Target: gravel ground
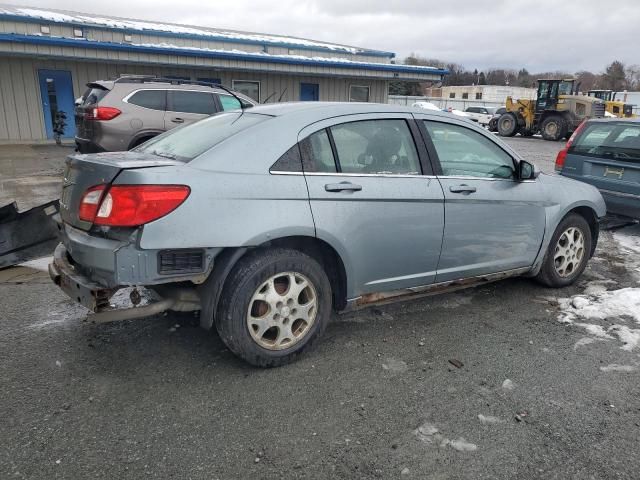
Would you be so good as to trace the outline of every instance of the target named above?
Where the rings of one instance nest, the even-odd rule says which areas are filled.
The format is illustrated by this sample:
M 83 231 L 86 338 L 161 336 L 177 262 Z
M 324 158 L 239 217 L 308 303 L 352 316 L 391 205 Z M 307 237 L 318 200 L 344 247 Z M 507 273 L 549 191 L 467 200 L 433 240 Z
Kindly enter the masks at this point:
M 318 348 L 293 365 L 271 370 L 256 370 L 236 359 L 213 333 L 200 330 L 190 316 L 173 314 L 145 320 L 97 326 L 85 322 L 86 314 L 49 282 L 45 273 L 27 267 L 0 271 L 0 380 L 2 387 L 0 411 L 0 478 L 50 479 L 54 478 L 303 479 L 382 479 L 401 478 L 440 479 L 636 479 L 640 470 L 640 359 L 637 349 L 587 327 L 558 321 L 563 303 L 557 297 L 569 297 L 599 288 L 612 290 L 640 286 L 630 254 L 614 240 L 612 232 L 603 232 L 597 255 L 577 285 L 560 290 L 546 289 L 527 279 L 508 280 L 461 292 L 335 316 Z M 509 139 L 512 144 L 544 169 L 556 153 L 536 151 L 560 146 L 535 139 Z M 622 315 L 602 320 L 603 329 L 615 322 L 633 326 L 634 320 Z M 640 235 L 636 226 L 616 233 L 629 240 Z

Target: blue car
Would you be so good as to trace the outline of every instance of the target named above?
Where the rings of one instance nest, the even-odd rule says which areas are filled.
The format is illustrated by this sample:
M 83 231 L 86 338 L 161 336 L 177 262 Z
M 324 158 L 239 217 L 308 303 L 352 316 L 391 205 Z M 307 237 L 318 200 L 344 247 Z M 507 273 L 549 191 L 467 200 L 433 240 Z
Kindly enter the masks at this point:
M 562 175 L 591 184 L 599 189 L 606 203 L 608 214 L 611 214 L 640 219 L 640 119 L 594 119 L 586 121 L 577 129 L 563 150 L 559 152 L 556 161 L 556 170 Z

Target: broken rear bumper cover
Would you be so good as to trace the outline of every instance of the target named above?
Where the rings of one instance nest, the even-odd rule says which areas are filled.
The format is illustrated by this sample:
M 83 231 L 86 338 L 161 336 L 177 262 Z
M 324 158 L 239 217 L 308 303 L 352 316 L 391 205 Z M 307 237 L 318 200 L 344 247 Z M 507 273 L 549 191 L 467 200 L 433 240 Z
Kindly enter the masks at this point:
M 195 289 L 179 288 L 167 290 L 167 298 L 163 298 L 158 301 L 142 306 L 133 306 L 129 308 L 115 308 L 111 305 L 109 300 L 119 288 L 108 289 L 94 282 L 82 274 L 78 272 L 70 260 L 65 246 L 61 242 L 55 250 L 53 261 L 48 267 L 49 274 L 53 282 L 61 288 L 69 297 L 94 313 L 88 319 L 94 322 L 99 323 L 128 320 L 146 317 L 161 313 L 167 310 L 192 311 L 200 309 L 200 300 Z
M 57 285 L 71 298 L 93 312 L 97 312 L 102 309 L 109 307 L 109 299 L 115 293 L 116 289 L 107 289 L 91 280 L 85 276 L 77 272 L 75 268 L 69 260 L 65 246 L 61 243 L 55 248 L 53 261 L 48 267 L 49 274 L 53 282 Z

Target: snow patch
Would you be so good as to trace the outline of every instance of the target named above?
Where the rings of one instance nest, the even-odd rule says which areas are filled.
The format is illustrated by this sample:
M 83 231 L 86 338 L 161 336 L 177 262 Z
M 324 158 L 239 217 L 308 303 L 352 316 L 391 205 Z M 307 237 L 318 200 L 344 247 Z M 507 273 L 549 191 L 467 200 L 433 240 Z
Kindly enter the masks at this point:
M 619 317 L 623 315 L 632 317 L 636 322 L 640 323 L 640 288 L 625 288 L 617 290 L 608 291 L 596 296 L 590 298 L 582 296 L 578 296 L 570 298 L 570 308 L 567 308 L 567 299 L 559 299 L 559 304 L 564 311 L 562 315 L 564 323 L 571 323 L 580 318 L 592 320 L 602 320 L 612 317 Z
M 637 370 L 637 366 L 627 365 L 611 364 L 609 365 L 600 367 L 600 370 L 604 372 L 621 372 L 628 373 L 633 372 Z
M 29 268 L 40 271 L 48 272 L 48 265 L 53 262 L 53 256 L 46 256 L 48 257 L 43 257 L 35 259 L 19 264 L 19 266 Z
M 623 343 L 621 349 L 631 351 L 640 345 L 640 328 L 632 328 L 624 324 L 630 319 L 640 325 L 640 288 L 625 288 L 617 290 L 606 291 L 601 294 L 588 296 L 581 295 L 570 298 L 563 298 L 557 300 L 562 311 L 558 317 L 559 322 L 582 328 L 595 338 L 609 340 L 617 338 Z M 591 343 L 582 338 L 574 345 L 574 349 Z M 598 322 L 607 321 L 610 323 L 603 325 Z M 614 320 L 619 322 L 611 325 Z
M 180 34 L 204 36 L 231 40 L 245 40 L 263 43 L 279 44 L 284 43 L 306 47 L 313 47 L 354 54 L 369 51 L 360 48 L 287 36 L 242 32 L 229 30 L 165 23 L 119 18 L 104 17 L 65 13 L 34 8 L 23 8 L 7 6 L 1 6 L 0 10 L 2 14 L 26 16 L 55 22 L 74 23 L 78 24 L 106 26 L 112 28 L 131 30 L 149 33 L 158 32 L 167 32 Z
M 576 350 L 581 347 L 584 346 L 588 345 L 595 342 L 597 340 L 591 337 L 583 337 L 574 344 L 574 350 Z
M 498 424 L 505 423 L 505 420 L 502 419 L 498 417 L 492 416 L 487 416 L 480 414 L 478 416 L 479 422 L 486 425 L 489 424 Z
M 510 379 L 505 379 L 503 383 L 502 384 L 502 388 L 509 391 L 514 390 L 516 386 Z
M 382 369 L 395 373 L 400 373 L 405 372 L 408 368 L 407 364 L 403 361 L 391 358 L 388 358 L 382 365 Z
M 477 445 L 466 441 L 464 438 L 460 437 L 454 440 L 450 440 L 440 433 L 438 428 L 434 424 L 426 423 L 414 430 L 414 435 L 422 442 L 428 444 L 433 444 L 438 446 L 441 448 L 448 446 L 456 450 L 466 452 L 474 451 L 478 449 Z

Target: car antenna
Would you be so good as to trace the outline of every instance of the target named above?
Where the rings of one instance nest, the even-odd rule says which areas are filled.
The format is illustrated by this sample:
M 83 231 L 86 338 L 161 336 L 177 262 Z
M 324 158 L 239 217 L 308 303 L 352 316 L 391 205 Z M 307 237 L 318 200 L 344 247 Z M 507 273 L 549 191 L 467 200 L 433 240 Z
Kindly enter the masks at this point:
M 234 123 L 240 119 L 244 113 L 245 109 L 244 103 L 243 102 L 240 97 L 238 97 L 236 93 L 230 89 L 220 84 L 215 84 L 214 83 L 215 87 L 219 88 L 228 93 L 235 98 L 239 102 L 241 110 L 241 114 L 231 123 Z
M 215 88 L 219 88 L 228 93 L 235 98 L 239 102 L 241 109 L 242 113 L 244 113 L 245 107 L 243 102 L 241 98 L 232 90 L 220 84 L 214 84 Z

